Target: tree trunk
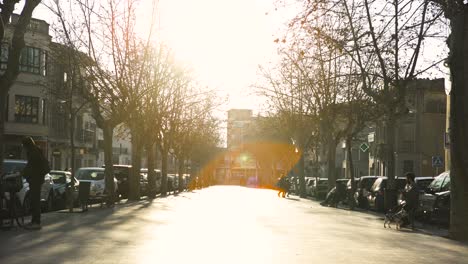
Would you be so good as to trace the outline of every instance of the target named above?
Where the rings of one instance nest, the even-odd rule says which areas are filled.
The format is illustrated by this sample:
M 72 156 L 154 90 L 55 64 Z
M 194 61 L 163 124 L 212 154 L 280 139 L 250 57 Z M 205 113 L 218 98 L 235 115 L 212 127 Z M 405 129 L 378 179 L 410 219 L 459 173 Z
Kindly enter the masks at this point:
M 468 94 L 468 66 L 465 64 L 468 63 L 468 5 L 464 5 L 459 12 L 451 18 L 451 34 L 449 39 L 450 55 L 449 63 L 451 74 L 452 83 L 451 96 L 450 126 L 451 156 L 451 197 L 450 236 L 455 239 L 460 240 L 468 240 L 468 146 L 468 106 L 467 102 Z
M 140 178 L 141 156 L 141 152 L 142 150 L 139 138 L 138 132 L 136 129 L 132 129 L 131 141 L 132 145 L 132 167 L 129 179 L 129 200 L 140 200 Z
M 6 110 L 7 102 L 6 104 L 7 96 L 7 90 L 0 90 L 0 110 L 1 108 L 0 115 L 0 160 L 4 160 L 5 151 L 4 148 L 5 137 L 4 133 L 5 129 L 5 123 L 7 120 L 7 118 L 5 114 L 7 109 Z M 3 162 L 0 162 L 0 171 L 3 171 Z
M 113 139 L 113 127 L 109 124 L 104 122 L 102 129 L 103 129 L 104 151 L 105 176 L 105 189 L 108 196 L 108 202 L 107 200 L 108 205 L 113 205 L 115 201 L 115 191 L 113 165 L 112 155 L 113 155 L 112 145 Z
M 306 197 L 305 182 L 305 174 L 304 170 L 305 166 L 304 157 L 304 153 L 302 150 L 298 165 L 299 169 L 299 194 L 301 198 L 305 198 Z
M 147 153 L 148 167 L 148 194 L 148 198 L 152 198 L 151 199 L 155 198 L 156 194 L 156 182 L 155 161 L 155 152 L 154 143 L 150 142 L 148 142 L 146 146 Z
M 166 149 L 162 148 L 161 149 L 161 162 L 162 160 L 161 169 L 162 176 L 161 183 L 161 195 L 166 197 L 168 188 L 167 183 L 167 168 L 168 156 L 168 152 Z
M 384 191 L 384 205 L 386 211 L 394 207 L 397 203 L 397 194 L 395 176 L 396 176 L 395 171 L 395 150 L 396 152 L 395 143 L 396 119 L 394 115 L 390 114 L 387 119 L 386 126 L 386 151 L 385 156 L 387 171 L 386 175 L 388 179 L 387 182 L 387 187 Z M 391 109 L 388 113 L 393 113 Z
M 328 186 L 328 190 L 333 189 L 331 188 L 335 187 L 336 181 L 335 168 L 336 152 L 336 148 L 337 144 L 334 140 L 330 139 L 327 145 L 328 149 L 327 154 L 327 166 Z
M 70 150 L 71 174 L 72 179 L 70 183 L 70 187 L 68 189 L 68 195 L 69 211 L 73 213 L 74 201 L 72 198 L 73 197 L 74 183 L 74 174 L 76 170 L 76 166 L 75 161 L 76 157 L 75 148 L 75 116 L 73 112 L 72 106 L 72 102 L 70 102 L 70 107 L 69 112 L 70 110 L 70 116 L 69 120 L 70 124 L 70 129 L 69 133 L 70 141 Z
M 179 158 L 178 161 L 178 179 L 179 177 L 178 184 L 179 182 L 178 190 L 179 192 L 183 192 L 184 186 L 183 187 L 183 182 L 184 164 L 184 160 L 183 158 Z
M 355 183 L 354 166 L 352 158 L 352 138 L 353 137 L 349 136 L 346 139 L 346 153 L 347 153 L 346 158 L 347 168 L 346 173 L 347 171 L 347 177 L 350 178 L 351 184 L 351 189 L 350 193 L 347 193 L 352 197 L 348 197 L 348 199 L 349 205 L 351 210 L 353 210 L 355 206 L 355 201 L 353 196 L 355 188 Z

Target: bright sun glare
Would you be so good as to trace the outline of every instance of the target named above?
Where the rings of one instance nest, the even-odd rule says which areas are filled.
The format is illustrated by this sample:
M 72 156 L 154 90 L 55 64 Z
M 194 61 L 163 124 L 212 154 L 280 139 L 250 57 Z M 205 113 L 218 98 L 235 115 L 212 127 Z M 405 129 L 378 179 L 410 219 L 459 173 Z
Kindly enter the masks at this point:
M 216 89 L 221 97 L 229 96 L 228 108 L 258 108 L 258 98 L 252 95 L 250 86 L 256 82 L 258 65 L 268 63 L 276 53 L 276 48 L 273 39 L 281 23 L 275 15 L 265 14 L 274 8 L 273 2 L 268 0 L 240 0 L 236 1 L 226 0 L 162 0 L 159 5 L 160 19 L 160 34 L 162 41 L 168 44 L 173 50 L 177 58 L 192 67 L 198 79 L 212 89 Z
M 142 0 L 137 11 L 137 26 L 142 32 L 143 38 L 147 37 L 151 21 L 152 8 L 155 2 L 157 7 L 154 30 L 151 37 L 157 42 L 162 42 L 170 48 L 178 61 L 190 67 L 196 79 L 203 86 L 216 90 L 220 99 L 228 98 L 220 110 L 224 111 L 231 108 L 247 108 L 259 111 L 264 101 L 261 97 L 255 95 L 252 87 L 258 80 L 258 65 L 265 65 L 278 59 L 275 40 L 280 34 L 293 12 L 282 9 L 275 10 L 275 1 L 271 0 L 161 0 L 157 1 L 149 0 Z M 34 17 L 46 20 L 50 25 L 54 22 L 53 17 L 45 6 L 40 6 L 34 13 Z

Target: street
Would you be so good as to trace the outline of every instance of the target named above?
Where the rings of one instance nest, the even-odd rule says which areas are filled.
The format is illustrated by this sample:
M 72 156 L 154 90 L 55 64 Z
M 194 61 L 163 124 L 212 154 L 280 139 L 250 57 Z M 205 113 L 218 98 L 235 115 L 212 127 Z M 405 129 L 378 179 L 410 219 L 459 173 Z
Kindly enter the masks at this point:
M 356 212 L 320 206 L 318 202 L 292 196 L 288 199 L 278 198 L 275 191 L 231 186 L 216 186 L 153 200 L 118 205 L 114 208 L 100 208 L 96 204 L 86 213 L 55 212 L 43 215 L 43 228 L 39 231 L 13 230 L 0 232 L 0 264 L 30 263 L 218 263 L 425 263 L 468 263 L 468 245 L 458 243 L 439 236 L 430 235 L 420 231 L 384 229 L 381 216 L 362 212 Z

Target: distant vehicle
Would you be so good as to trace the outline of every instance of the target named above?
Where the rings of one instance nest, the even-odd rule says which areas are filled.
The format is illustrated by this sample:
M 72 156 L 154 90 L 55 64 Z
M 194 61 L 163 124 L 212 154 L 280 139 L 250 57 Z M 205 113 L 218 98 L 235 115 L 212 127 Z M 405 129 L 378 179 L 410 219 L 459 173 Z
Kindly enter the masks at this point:
M 131 172 L 132 166 L 130 165 L 124 165 L 114 164 L 113 167 L 114 176 L 117 180 L 117 193 L 120 197 L 124 199 L 128 198 L 129 190 L 129 180 Z
M 337 207 L 340 202 L 345 202 L 345 201 L 347 197 L 346 189 L 349 179 L 337 179 L 335 182 L 335 187 L 334 187 L 327 193 L 325 201 L 320 204 L 325 205 L 327 205 L 335 207 Z
M 450 211 L 450 170 L 442 173 L 433 180 L 428 186 L 425 190 L 424 194 L 420 195 L 419 202 L 418 215 L 420 215 L 426 220 L 432 220 L 437 217 L 444 218 L 441 214 L 444 215 L 446 210 Z M 445 219 L 447 219 L 449 214 L 446 215 Z
M 169 192 L 173 192 L 175 190 L 176 178 L 174 174 L 167 174 L 167 182 L 166 191 Z
M 188 190 L 190 182 L 191 179 L 190 174 L 184 174 L 183 177 L 183 190 Z
M 368 193 L 367 199 L 368 201 L 369 209 L 376 210 L 374 211 L 384 212 L 384 194 L 385 190 L 387 187 L 388 178 L 386 177 L 378 177 L 380 178 L 376 179 L 374 183 Z M 407 182 L 405 177 L 398 177 L 394 180 L 396 180 L 396 188 L 399 192 L 403 191 L 405 187 Z
M 305 180 L 306 195 L 311 196 L 312 196 L 312 188 L 314 184 L 314 180 L 315 178 L 310 177 L 306 177 Z
M 28 161 L 22 160 L 5 159 L 3 162 L 3 170 L 1 174 L 1 178 L 6 177 L 22 174 L 23 169 L 26 167 Z M 46 175 L 44 181 L 41 187 L 41 206 L 44 211 L 48 211 L 52 210 L 53 195 L 52 182 L 51 177 Z M 31 203 L 29 191 L 29 184 L 23 177 L 23 187 L 17 194 L 17 196 L 22 205 L 23 209 L 26 214 L 30 213 L 31 207 Z M 5 197 L 9 198 L 9 193 L 5 193 Z
M 67 207 L 68 198 L 68 194 L 67 189 L 71 182 L 71 173 L 67 171 L 52 170 L 48 173 L 51 177 L 53 182 L 52 186 L 54 194 L 54 209 L 62 209 Z M 79 181 L 74 177 L 74 185 L 73 198 L 74 204 L 78 199 Z
M 361 177 L 360 177 L 356 184 L 356 189 L 354 194 L 355 202 L 360 208 L 368 209 L 369 205 L 367 199 L 367 197 L 371 188 L 376 180 L 377 179 L 383 176 L 363 176 Z
M 313 182 L 313 186 L 311 188 L 311 195 L 317 198 L 325 198 L 328 192 L 328 178 L 315 178 Z
M 76 178 L 79 182 L 90 182 L 91 186 L 90 187 L 90 200 L 102 200 L 105 195 L 105 187 L 104 168 L 94 167 L 82 167 L 84 168 L 79 168 L 75 174 Z M 118 187 L 117 179 L 114 178 L 114 190 L 117 194 L 117 185 Z
M 161 191 L 161 185 L 162 175 L 160 170 L 154 169 L 156 178 L 155 181 L 157 182 L 155 183 L 156 193 L 160 193 Z M 143 177 L 147 179 L 148 175 L 148 169 L 146 168 L 142 168 L 140 171 L 143 176 Z M 147 180 L 146 179 L 146 184 L 144 180 L 142 181 L 140 181 L 140 186 L 141 188 L 145 188 L 143 185 L 147 184 Z

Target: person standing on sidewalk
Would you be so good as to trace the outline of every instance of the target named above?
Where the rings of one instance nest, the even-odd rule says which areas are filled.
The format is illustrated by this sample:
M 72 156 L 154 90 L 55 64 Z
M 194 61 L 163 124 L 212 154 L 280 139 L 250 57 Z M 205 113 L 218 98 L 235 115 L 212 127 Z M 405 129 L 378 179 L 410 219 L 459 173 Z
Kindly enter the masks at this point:
M 419 198 L 419 193 L 418 188 L 415 182 L 415 174 L 411 172 L 409 172 L 405 174 L 407 182 L 404 192 L 404 199 L 406 203 L 405 208 L 405 209 L 408 213 L 409 223 L 410 224 L 412 229 L 414 230 L 415 226 L 414 224 L 415 220 L 415 213 L 418 206 Z
M 25 225 L 25 228 L 35 230 L 41 229 L 41 205 L 40 201 L 41 187 L 44 182 L 45 174 L 50 173 L 50 168 L 47 160 L 44 156 L 41 149 L 35 144 L 34 140 L 30 137 L 25 137 L 22 141 L 23 148 L 25 149 L 27 157 L 27 164 L 23 171 L 23 174 L 29 184 L 29 188 L 30 190 L 29 194 L 31 205 L 31 212 L 32 216 L 31 223 Z

